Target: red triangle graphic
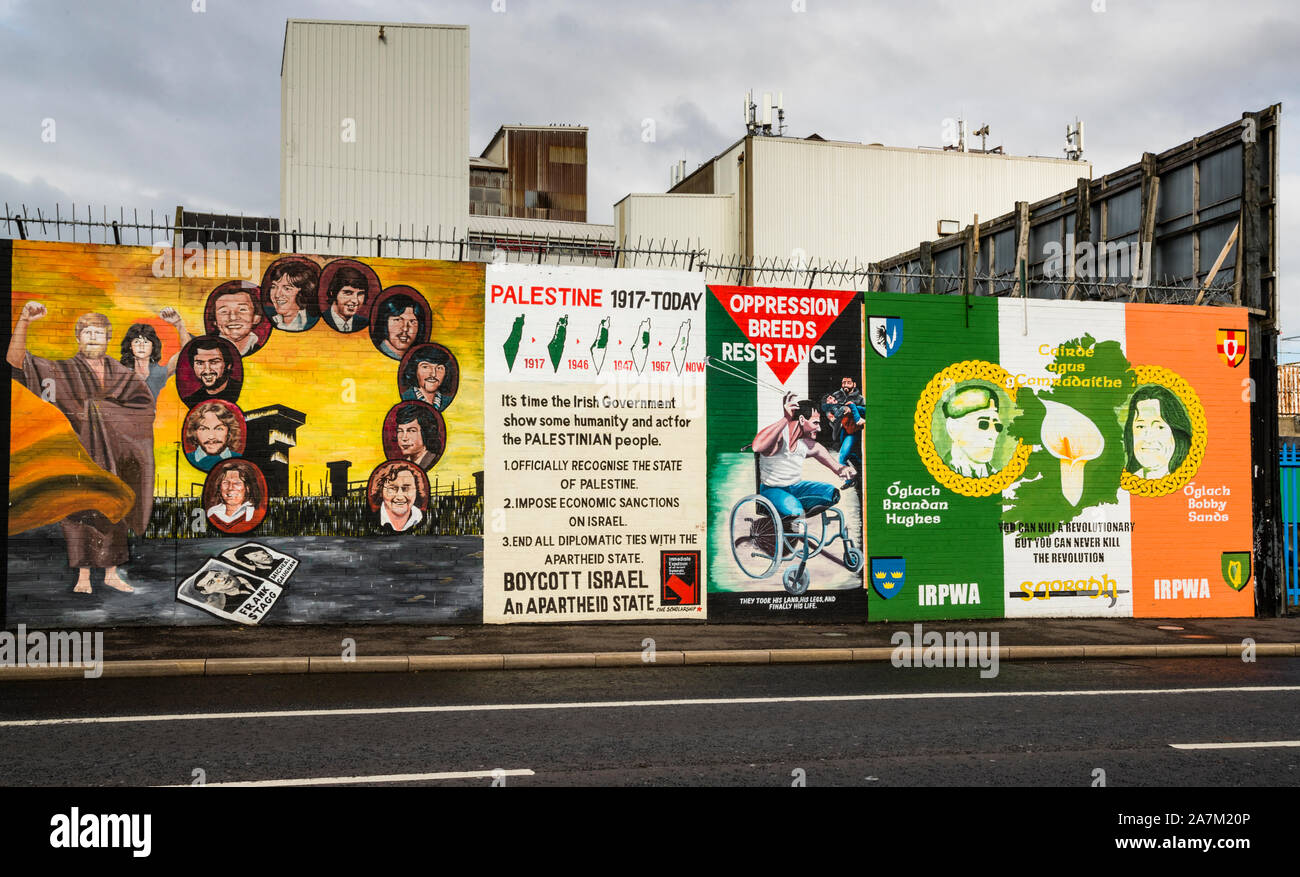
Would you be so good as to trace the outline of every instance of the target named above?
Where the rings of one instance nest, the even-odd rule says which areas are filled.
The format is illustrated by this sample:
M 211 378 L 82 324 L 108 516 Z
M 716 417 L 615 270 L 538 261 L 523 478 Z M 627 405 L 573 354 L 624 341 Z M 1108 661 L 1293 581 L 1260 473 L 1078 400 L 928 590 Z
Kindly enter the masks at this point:
M 783 385 L 800 363 L 807 360 L 810 348 L 818 343 L 827 329 L 859 293 L 853 290 L 820 290 L 710 285 L 710 290 L 744 335 L 758 350 L 758 358 L 765 362 Z

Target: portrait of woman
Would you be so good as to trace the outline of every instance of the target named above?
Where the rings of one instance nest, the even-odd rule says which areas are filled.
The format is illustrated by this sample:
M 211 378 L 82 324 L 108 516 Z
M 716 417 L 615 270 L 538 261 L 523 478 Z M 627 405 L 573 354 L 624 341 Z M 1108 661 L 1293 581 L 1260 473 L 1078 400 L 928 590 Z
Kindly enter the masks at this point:
M 451 404 L 458 390 L 459 376 L 459 366 L 453 354 L 441 344 L 429 343 L 413 347 L 405 356 L 399 369 L 398 382 L 401 400 L 427 402 L 439 411 L 443 411 Z
M 375 515 L 375 522 L 380 530 L 386 534 L 407 532 L 419 525 L 428 509 L 430 491 L 427 476 L 417 465 L 403 460 L 394 460 L 383 463 L 374 470 L 368 482 L 367 493 L 370 509 Z
M 191 410 L 185 419 L 183 433 L 183 449 L 187 460 L 196 467 L 204 471 L 209 471 L 220 461 L 241 456 L 246 444 L 246 425 L 241 411 L 232 404 L 218 399 L 201 403 Z
M 267 270 L 261 288 L 264 299 L 263 306 L 264 312 L 275 328 L 285 331 L 298 332 L 310 329 L 319 318 L 317 288 L 320 276 L 320 269 L 313 261 L 301 257 L 287 257 L 276 260 Z
M 267 491 L 265 480 L 258 468 L 250 462 L 236 459 L 223 461 L 215 465 L 207 478 L 203 495 L 208 522 L 223 533 L 244 533 L 256 527 L 265 516 Z
M 123 338 L 120 350 L 120 361 L 144 380 L 154 398 L 158 397 L 167 381 L 176 371 L 179 354 L 179 347 L 164 367 L 161 363 L 163 345 L 155 329 L 147 323 L 136 323 L 129 327 Z M 160 310 L 159 317 L 174 327 L 178 333 L 181 347 L 189 343 L 191 338 L 178 311 L 174 308 L 168 307 Z

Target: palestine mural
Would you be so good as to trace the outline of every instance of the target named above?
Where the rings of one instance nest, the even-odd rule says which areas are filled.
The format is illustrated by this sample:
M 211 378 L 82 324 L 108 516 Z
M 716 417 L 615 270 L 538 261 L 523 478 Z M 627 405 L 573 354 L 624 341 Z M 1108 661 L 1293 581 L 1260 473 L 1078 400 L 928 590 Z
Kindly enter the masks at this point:
M 487 270 L 485 343 L 486 367 L 486 505 L 489 521 L 484 561 L 484 619 L 487 623 L 637 619 L 703 620 L 707 615 L 702 560 L 705 526 L 705 289 L 701 274 L 678 272 L 492 264 Z
M 859 293 L 848 291 L 709 286 L 708 398 L 727 402 L 710 407 L 708 421 L 709 536 L 709 592 L 712 618 L 727 621 L 864 620 L 867 608 L 862 579 L 862 430 L 870 415 L 861 391 L 862 315 Z
M 987 617 L 1233 616 L 1254 614 L 1249 552 L 1252 547 L 1249 414 L 1242 384 L 1247 312 L 1237 309 L 867 293 L 865 300 L 870 349 L 866 366 L 866 515 L 870 617 L 875 620 Z
M 483 266 L 477 264 L 263 255 L 254 251 L 117 247 L 13 241 L 11 261 L 11 414 L 8 617 L 29 624 L 160 624 L 325 622 L 350 620 L 478 622 L 481 618 Z M 256 537 L 256 557 L 294 564 L 294 586 L 271 575 L 262 587 L 231 551 Z M 248 596 L 237 613 L 212 608 Z

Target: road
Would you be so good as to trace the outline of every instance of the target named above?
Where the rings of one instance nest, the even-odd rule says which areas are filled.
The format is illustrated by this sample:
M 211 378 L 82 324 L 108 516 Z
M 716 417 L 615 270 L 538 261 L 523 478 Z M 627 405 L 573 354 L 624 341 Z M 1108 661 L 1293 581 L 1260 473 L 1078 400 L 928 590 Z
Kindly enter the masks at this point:
M 150 786 L 194 783 L 339 783 L 551 786 L 1092 786 L 1102 775 L 1107 786 L 1300 786 L 1300 658 L 1262 658 L 1254 664 L 1231 659 L 1192 659 L 1002 663 L 997 678 L 981 679 L 977 669 L 897 669 L 887 663 L 534 671 L 81 680 L 0 685 L 0 786 Z M 1172 745 L 1225 743 L 1286 745 L 1180 749 Z

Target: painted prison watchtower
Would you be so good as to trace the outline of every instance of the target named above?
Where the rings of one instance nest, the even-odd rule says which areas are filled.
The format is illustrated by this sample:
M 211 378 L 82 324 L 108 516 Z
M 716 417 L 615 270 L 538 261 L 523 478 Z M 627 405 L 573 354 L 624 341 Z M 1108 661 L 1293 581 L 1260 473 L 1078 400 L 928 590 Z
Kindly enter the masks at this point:
M 260 467 L 266 479 L 269 496 L 288 496 L 290 491 L 289 476 L 290 468 L 289 455 L 290 449 L 296 446 L 296 430 L 305 423 L 306 414 L 283 405 L 273 405 L 247 411 L 245 415 L 248 429 L 248 444 L 245 456 Z

